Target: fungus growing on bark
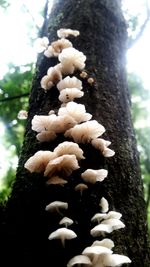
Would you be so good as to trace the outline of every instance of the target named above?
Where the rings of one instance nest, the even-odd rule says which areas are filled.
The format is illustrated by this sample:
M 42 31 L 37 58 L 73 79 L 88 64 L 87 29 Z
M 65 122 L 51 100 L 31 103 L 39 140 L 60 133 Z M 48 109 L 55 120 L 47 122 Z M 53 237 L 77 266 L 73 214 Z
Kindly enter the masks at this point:
M 79 168 L 78 162 L 75 156 L 76 155 L 64 155 L 59 157 L 58 157 L 53 160 L 51 160 L 47 165 L 44 174 L 44 176 L 46 176 L 50 178 L 53 174 L 54 175 L 58 173 L 61 173 L 61 175 L 65 175 L 68 176 L 75 170 Z
M 39 142 L 44 142 L 53 141 L 57 136 L 54 131 L 43 131 L 39 133 L 36 135 L 37 140 L 41 141 Z
M 74 74 L 72 73 L 76 70 L 81 70 L 85 67 L 85 63 L 86 57 L 83 53 L 72 47 L 67 48 L 63 49 L 61 53 L 60 53 L 58 58 L 62 65 L 63 69 L 64 70 L 62 70 L 64 74 Z
M 85 159 L 85 157 L 83 155 L 83 151 L 79 146 L 79 145 L 73 142 L 70 142 L 66 141 L 62 143 L 61 143 L 54 149 L 54 153 L 58 154 L 57 155 L 57 156 L 61 156 L 66 154 L 75 155 L 78 160 Z
M 70 240 L 76 238 L 77 236 L 75 232 L 69 229 L 65 228 L 60 228 L 50 234 L 48 238 L 49 240 L 56 239 L 60 239 L 62 243 L 63 247 L 65 247 L 65 240 Z
M 63 38 L 61 39 L 60 39 L 56 41 L 52 42 L 50 46 L 49 45 L 47 49 L 44 53 L 44 55 L 47 57 L 58 57 L 58 56 L 62 51 L 64 49 L 70 47 L 72 47 L 72 43 L 68 40 Z
M 66 107 L 61 107 L 58 112 L 58 115 L 62 116 L 63 115 L 68 115 L 72 117 L 76 122 L 77 123 L 79 123 L 90 120 L 92 117 L 93 116 L 89 113 L 86 113 L 85 106 L 81 104 L 78 104 L 74 102 L 71 102 L 67 103 Z
M 64 135 L 65 135 L 65 137 L 73 138 L 75 142 L 80 143 L 87 143 L 91 141 L 91 139 L 98 137 L 104 133 L 105 132 L 105 128 L 95 120 L 91 120 L 83 123 L 79 125 L 75 125 L 74 127 L 66 131 Z
M 82 183 L 79 184 L 75 186 L 75 191 L 79 191 L 82 196 L 83 191 L 88 189 L 88 186 Z
M 91 219 L 92 222 L 98 221 L 96 222 L 101 223 L 99 222 L 105 219 L 120 219 L 122 216 L 122 214 L 118 212 L 114 211 L 111 211 L 107 213 L 96 213 Z
M 63 179 L 58 176 L 54 176 L 50 178 L 46 183 L 46 184 L 51 185 L 59 185 L 63 186 L 64 184 L 69 183 L 67 181 Z
M 49 212 L 57 212 L 62 215 L 60 211 L 60 209 L 68 209 L 68 203 L 66 202 L 58 201 L 54 201 L 52 202 L 46 206 L 45 210 Z
M 66 228 L 74 223 L 73 220 L 67 217 L 64 217 L 60 220 L 59 225 L 64 225 Z
M 46 49 L 47 49 L 49 42 L 48 38 L 46 37 L 41 37 L 43 38 L 39 38 L 35 41 L 34 46 L 34 47 L 37 52 L 37 53 L 41 53 L 42 52 Z
M 127 263 L 131 263 L 131 260 L 126 256 L 117 254 L 113 254 L 111 255 L 106 255 L 108 256 L 104 257 L 103 264 L 104 267 L 107 266 L 114 267 L 121 266 L 123 264 Z
M 112 250 L 106 247 L 102 246 L 98 246 L 100 245 L 96 246 L 93 246 L 87 247 L 83 250 L 82 254 L 87 256 L 91 259 L 92 263 L 92 266 L 96 266 L 95 265 L 99 257 L 107 254 L 112 254 Z
M 91 169 L 87 169 L 86 171 L 81 174 L 82 179 L 86 182 L 91 183 L 93 184 L 97 182 L 101 182 L 107 177 L 108 173 L 108 171 L 104 169 L 95 170 Z
M 39 173 L 45 171 L 46 165 L 47 167 L 48 162 L 56 157 L 55 153 L 54 153 L 50 151 L 39 151 L 37 152 L 27 160 L 24 166 L 27 169 L 32 173 L 32 172 L 36 172 Z
M 76 98 L 81 98 L 84 94 L 85 93 L 76 88 L 67 88 L 62 90 L 61 91 L 59 96 L 59 100 L 64 103 L 66 103 L 72 101 Z
M 111 249 L 114 247 L 114 242 L 110 239 L 106 238 L 102 240 L 101 241 L 97 240 L 93 242 L 92 246 L 101 246 Z
M 101 211 L 102 213 L 106 213 L 109 209 L 109 205 L 107 200 L 103 197 L 102 197 L 100 201 L 99 206 L 101 207 Z
M 103 234 L 102 233 L 106 232 L 107 233 L 111 233 L 112 231 L 120 229 L 125 227 L 125 225 L 118 219 L 106 219 L 108 220 L 103 220 L 100 224 L 96 226 L 92 229 L 91 230 L 90 232 L 93 237 L 99 236 Z
M 50 67 L 47 72 L 47 75 L 43 76 L 43 78 L 41 80 L 41 87 L 46 91 L 52 88 L 56 83 L 62 79 L 62 75 L 59 69 L 55 66 L 54 67 Z
M 60 81 L 57 85 L 58 90 L 60 91 L 67 88 L 76 88 L 80 90 L 82 90 L 82 82 L 74 76 L 72 77 L 68 76 L 66 77 Z
M 50 131 L 54 131 L 55 124 L 57 116 L 54 114 L 50 115 L 35 115 L 32 120 L 32 130 L 37 131 L 35 132 Z
M 92 264 L 92 263 L 88 256 L 84 255 L 78 255 L 74 257 L 67 263 L 67 267 L 71 267 L 75 265 L 78 266 L 83 266 L 81 265 L 85 266 L 86 265 L 91 266 Z
M 75 37 L 76 37 L 81 33 L 77 30 L 68 29 L 64 28 L 60 28 L 62 29 L 57 30 L 57 36 L 60 38 L 65 38 L 71 35 Z
M 88 75 L 87 72 L 83 71 L 80 73 L 80 77 L 84 79 L 87 78 Z
M 91 78 L 88 78 L 87 82 L 92 86 L 94 83 L 94 79 L 90 77 Z
M 23 120 L 27 119 L 28 115 L 28 112 L 25 110 L 20 110 L 18 113 L 17 118 L 21 120 Z

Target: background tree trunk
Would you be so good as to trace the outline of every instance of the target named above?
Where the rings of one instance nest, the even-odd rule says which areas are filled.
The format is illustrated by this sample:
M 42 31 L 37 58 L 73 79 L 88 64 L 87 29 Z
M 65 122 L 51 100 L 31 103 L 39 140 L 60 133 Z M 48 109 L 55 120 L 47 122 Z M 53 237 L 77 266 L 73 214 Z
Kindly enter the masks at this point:
M 57 111 L 60 106 L 58 99 L 58 92 L 53 88 L 46 95 L 40 85 L 40 80 L 46 74 L 48 67 L 55 65 L 58 60 L 39 56 L 36 73 L 30 98 L 29 117 L 22 151 L 19 163 L 16 180 L 13 186 L 13 192 L 7 206 L 3 223 L 2 233 L 5 241 L 4 249 L 5 263 L 17 266 L 42 266 L 65 267 L 70 258 L 81 253 L 83 249 L 95 240 L 89 234 L 91 227 L 90 218 L 97 212 L 100 199 L 103 195 L 109 201 L 110 209 L 117 210 L 123 214 L 123 220 L 126 227 L 107 236 L 115 242 L 115 252 L 126 255 L 132 259 L 131 267 L 148 267 L 150 262 L 148 258 L 148 253 L 145 204 L 143 198 L 143 190 L 140 175 L 138 157 L 130 114 L 130 102 L 126 80 L 125 65 L 126 39 L 126 25 L 120 9 L 120 1 L 97 0 L 60 0 L 55 2 L 49 21 L 48 30 L 50 42 L 57 39 L 56 32 L 59 28 L 72 28 L 80 31 L 80 36 L 76 38 L 70 38 L 74 46 L 87 56 L 86 69 L 89 74 L 95 81 L 94 86 L 90 86 L 85 80 L 83 84 L 85 94 L 81 101 L 76 101 L 85 104 L 87 111 L 93 114 L 93 118 L 100 122 L 106 129 L 106 133 L 102 136 L 112 142 L 111 148 L 115 150 L 116 154 L 113 158 L 104 158 L 90 145 L 81 145 L 87 158 L 81 164 L 81 170 L 88 168 L 106 168 L 109 172 L 108 178 L 102 183 L 97 183 L 89 188 L 81 198 L 73 189 L 76 178 L 79 182 L 79 171 L 74 172 L 68 184 L 63 187 L 55 186 L 46 187 L 45 180 L 41 174 L 31 174 L 23 168 L 26 160 L 38 150 L 52 150 L 62 141 L 67 139 L 60 135 L 56 140 L 50 143 L 38 143 L 35 137 L 35 133 L 31 130 L 31 120 L 35 114 L 47 114 L 51 108 Z M 69 209 L 67 215 L 73 218 L 75 223 L 72 228 L 78 234 L 78 238 L 66 243 L 64 250 L 59 241 L 52 242 L 48 240 L 48 235 L 57 228 L 60 217 L 45 213 L 45 207 L 50 201 L 60 200 L 69 202 Z M 75 74 L 79 78 L 79 71 Z

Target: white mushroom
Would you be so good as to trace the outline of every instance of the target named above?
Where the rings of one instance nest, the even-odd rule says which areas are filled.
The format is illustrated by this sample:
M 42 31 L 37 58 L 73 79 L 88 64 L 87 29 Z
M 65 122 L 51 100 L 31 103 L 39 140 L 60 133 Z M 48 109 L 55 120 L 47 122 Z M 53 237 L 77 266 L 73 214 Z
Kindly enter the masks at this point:
M 45 90 L 47 91 L 48 90 L 52 88 L 56 83 L 62 79 L 62 75 L 60 71 L 59 69 L 58 71 L 58 68 L 54 66 L 55 67 L 50 67 L 47 72 L 47 75 L 43 76 L 43 78 L 41 80 L 41 87 Z
M 66 202 L 58 201 L 54 201 L 52 202 L 46 206 L 45 210 L 49 212 L 55 212 L 55 211 L 62 215 L 60 211 L 60 209 L 68 209 L 68 203 Z
M 65 240 L 70 240 L 76 238 L 77 236 L 75 232 L 69 229 L 65 228 L 61 228 L 59 229 L 58 229 L 50 234 L 48 238 L 49 240 L 56 239 L 60 239 L 64 248 L 65 245 Z
M 92 222 L 98 222 L 99 225 L 100 221 L 104 220 L 103 219 L 107 218 L 107 214 L 105 213 L 96 213 L 91 219 Z
M 100 236 L 102 233 L 107 232 L 105 233 L 110 233 L 115 230 L 120 229 L 125 227 L 125 226 L 120 220 L 116 219 L 107 219 L 109 220 L 104 220 L 98 225 L 93 228 L 90 232 L 93 237 Z
M 66 77 L 60 81 L 57 85 L 57 87 L 59 91 L 63 90 L 67 88 L 76 88 L 80 90 L 82 90 L 82 82 L 74 76 L 72 77 L 68 76 Z
M 114 242 L 110 239 L 106 238 L 102 240 L 101 241 L 97 240 L 93 242 L 92 246 L 101 246 L 111 249 L 114 247 Z
M 79 191 L 82 197 L 82 195 L 83 191 L 88 189 L 88 186 L 82 183 L 79 184 L 75 186 L 75 191 Z
M 23 120 L 27 119 L 28 115 L 28 112 L 25 110 L 20 110 L 18 113 L 17 118 L 21 120 Z
M 69 183 L 67 181 L 63 179 L 58 176 L 53 176 L 55 177 L 51 177 L 46 183 L 46 184 L 51 185 L 59 185 L 63 186 L 64 184 Z
M 36 135 L 37 140 L 41 142 L 48 142 L 54 140 L 57 136 L 54 131 L 43 131 L 39 133 Z
M 85 93 L 76 88 L 67 88 L 62 90 L 61 91 L 59 96 L 59 100 L 64 103 L 66 103 L 72 101 L 76 98 L 81 98 L 84 94 Z
M 127 263 L 131 263 L 131 261 L 128 257 L 123 255 L 115 254 L 110 255 L 110 253 L 108 256 L 108 254 L 104 257 L 103 264 L 104 262 L 104 266 L 108 266 L 112 267 L 110 266 L 114 267 L 121 266 L 123 264 Z
M 73 220 L 67 217 L 62 217 L 64 218 L 60 220 L 59 225 L 63 225 L 67 228 L 69 226 L 73 224 Z
M 55 153 L 54 153 L 50 151 L 39 151 L 37 152 L 31 157 L 27 160 L 24 166 L 27 169 L 32 173 L 32 172 L 36 172 L 39 173 L 45 171 L 45 169 L 47 165 L 50 160 L 55 158 L 56 157 Z
M 64 155 L 62 156 L 55 158 L 57 159 L 51 160 L 47 165 L 44 174 L 44 176 L 46 176 L 50 178 L 53 175 L 57 174 L 59 171 L 63 175 L 69 176 L 73 171 L 79 168 L 78 162 L 75 156 L 76 155 Z
M 107 177 L 108 173 L 108 171 L 104 169 L 95 170 L 91 169 L 87 169 L 86 171 L 81 174 L 82 179 L 86 182 L 92 183 L 93 184 L 97 182 L 101 182 Z
M 91 259 L 92 263 L 93 267 L 94 265 L 97 261 L 100 256 L 107 254 L 112 254 L 112 250 L 106 247 L 102 246 L 89 246 L 91 247 L 87 247 L 83 250 L 82 254 L 87 256 Z
M 95 120 L 91 120 L 83 123 L 79 125 L 75 125 L 74 127 L 70 129 L 65 132 L 65 137 L 69 137 L 74 139 L 75 142 L 80 143 L 87 143 L 91 141 L 91 139 L 95 138 L 101 135 L 105 132 L 105 128 Z
M 88 256 L 84 255 L 78 255 L 74 257 L 68 262 L 67 267 L 71 267 L 75 265 L 80 265 L 78 266 L 85 265 L 91 266 L 92 264 L 92 263 Z
M 71 74 L 77 69 L 82 70 L 85 66 L 86 57 L 83 53 L 72 47 L 67 48 L 63 49 L 61 53 L 60 53 L 58 58 L 62 65 L 63 69 L 64 70 L 62 70 L 64 74 Z
M 115 155 L 115 151 L 112 150 L 108 148 L 104 149 L 104 151 L 102 153 L 104 157 L 111 157 Z
M 59 115 L 68 115 L 72 117 L 77 123 L 79 123 L 90 120 L 92 117 L 92 115 L 88 113 L 86 113 L 85 106 L 81 104 L 78 104 L 74 102 L 71 102 L 67 103 L 66 107 L 63 107 L 59 109 L 58 114 Z
M 48 131 L 54 131 L 55 128 L 54 127 L 57 117 L 55 114 L 50 114 L 52 115 L 35 115 L 32 120 L 32 130 L 37 131 L 35 132 Z
M 61 38 L 65 38 L 71 35 L 75 37 L 76 37 L 81 33 L 77 30 L 68 29 L 64 28 L 62 28 L 58 30 L 57 33 L 58 37 Z
M 70 154 L 75 155 L 78 160 L 82 159 L 86 159 L 85 158 L 83 155 L 83 151 L 79 146 L 79 145 L 73 142 L 70 142 L 66 141 L 62 143 L 61 143 L 54 149 L 54 153 L 58 154 L 57 155 L 57 156 L 61 156 L 66 154 Z
M 101 208 L 102 213 L 106 213 L 109 209 L 109 205 L 107 200 L 103 197 L 102 197 L 100 201 L 99 205 Z
M 49 42 L 48 38 L 46 37 L 41 37 L 43 38 L 39 38 L 35 41 L 34 46 L 35 49 L 37 53 L 41 53 L 42 52 L 46 49 L 47 49 Z
M 103 150 L 107 148 L 111 143 L 111 142 L 101 138 L 95 138 L 97 139 L 93 139 L 91 142 L 92 146 L 99 150 L 103 152 Z

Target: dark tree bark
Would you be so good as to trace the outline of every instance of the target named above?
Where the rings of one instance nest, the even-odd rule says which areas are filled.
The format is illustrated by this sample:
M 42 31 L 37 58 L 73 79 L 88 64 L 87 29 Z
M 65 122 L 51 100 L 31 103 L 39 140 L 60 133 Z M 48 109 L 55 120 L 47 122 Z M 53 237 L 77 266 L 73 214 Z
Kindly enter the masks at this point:
M 56 88 L 51 89 L 46 95 L 40 85 L 40 80 L 46 74 L 48 67 L 57 64 L 57 59 L 48 59 L 43 56 L 39 57 L 30 98 L 29 117 L 25 137 L 18 168 L 16 180 L 13 186 L 12 194 L 8 202 L 3 223 L 2 233 L 5 241 L 4 250 L 5 262 L 15 266 L 45 266 L 65 267 L 70 258 L 81 253 L 83 249 L 95 240 L 89 234 L 92 227 L 90 219 L 98 210 L 99 200 L 103 195 L 109 202 L 111 210 L 117 210 L 123 214 L 123 221 L 127 227 L 108 235 L 115 243 L 115 253 L 126 255 L 132 260 L 131 267 L 148 267 L 150 263 L 148 256 L 147 229 L 146 224 L 146 211 L 143 196 L 143 189 L 140 174 L 138 156 L 130 114 L 130 100 L 126 80 L 125 63 L 126 41 L 126 25 L 120 9 L 120 1 L 94 0 L 60 0 L 55 2 L 49 21 L 48 32 L 50 42 L 57 39 L 56 32 L 59 28 L 70 28 L 79 30 L 81 35 L 77 38 L 70 38 L 74 46 L 87 56 L 86 69 L 90 76 L 96 81 L 92 87 L 84 79 L 83 84 L 85 95 L 80 102 L 85 104 L 87 111 L 93 114 L 93 118 L 104 125 L 106 133 L 102 136 L 112 142 L 111 148 L 115 150 L 116 154 L 113 158 L 104 158 L 90 145 L 81 145 L 86 156 L 86 160 L 82 162 L 80 171 L 73 172 L 69 183 L 63 187 L 55 186 L 46 187 L 45 180 L 42 174 L 31 174 L 23 167 L 26 160 L 38 150 L 53 150 L 61 142 L 66 139 L 61 135 L 51 143 L 39 143 L 36 139 L 35 134 L 31 129 L 31 120 L 35 114 L 47 114 L 51 108 L 57 111 L 60 105 Z M 78 238 L 67 242 L 64 250 L 59 241 L 48 241 L 48 235 L 58 227 L 59 215 L 45 213 L 45 206 L 53 200 L 67 201 L 69 205 L 68 216 L 74 219 L 75 223 L 72 228 L 78 234 Z M 104 182 L 93 185 L 81 196 L 74 192 L 75 179 L 79 180 L 79 175 L 84 168 L 106 168 L 109 172 L 108 178 Z M 75 74 L 79 78 L 79 71 Z

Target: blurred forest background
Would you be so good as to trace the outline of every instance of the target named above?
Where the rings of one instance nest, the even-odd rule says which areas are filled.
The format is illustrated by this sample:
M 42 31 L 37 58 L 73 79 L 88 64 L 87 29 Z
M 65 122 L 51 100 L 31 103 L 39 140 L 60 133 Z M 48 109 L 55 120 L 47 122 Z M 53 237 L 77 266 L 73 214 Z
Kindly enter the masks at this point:
M 38 37 L 42 37 L 41 29 L 47 12 L 47 6 L 49 11 L 52 4 L 52 0 L 48 1 L 43 0 L 39 1 L 7 0 L 0 0 L 0 21 L 1 27 L 0 32 L 1 36 L 0 53 L 1 62 L 0 65 L 0 203 L 5 203 L 11 192 L 11 187 L 15 177 L 15 173 L 23 139 L 25 125 L 26 121 L 18 119 L 18 112 L 21 110 L 28 110 L 28 99 L 30 92 L 32 80 L 34 75 L 35 65 L 37 54 L 34 45 L 35 41 Z M 140 162 L 142 177 L 144 184 L 145 201 L 146 201 L 149 226 L 150 230 L 150 137 L 150 78 L 148 72 L 148 63 L 140 61 L 140 53 L 135 52 L 139 50 L 137 46 L 140 41 L 141 53 L 144 53 L 144 45 L 142 49 L 143 36 L 147 36 L 144 40 L 148 40 L 148 27 L 150 29 L 150 8 L 148 1 L 142 0 L 133 1 L 123 0 L 123 11 L 127 21 L 128 33 L 127 56 L 127 68 L 128 84 L 131 97 L 131 109 L 134 127 L 136 135 L 138 149 L 140 157 Z M 143 76 L 137 71 L 132 72 L 137 61 L 143 72 Z M 147 54 L 147 61 L 150 63 Z

